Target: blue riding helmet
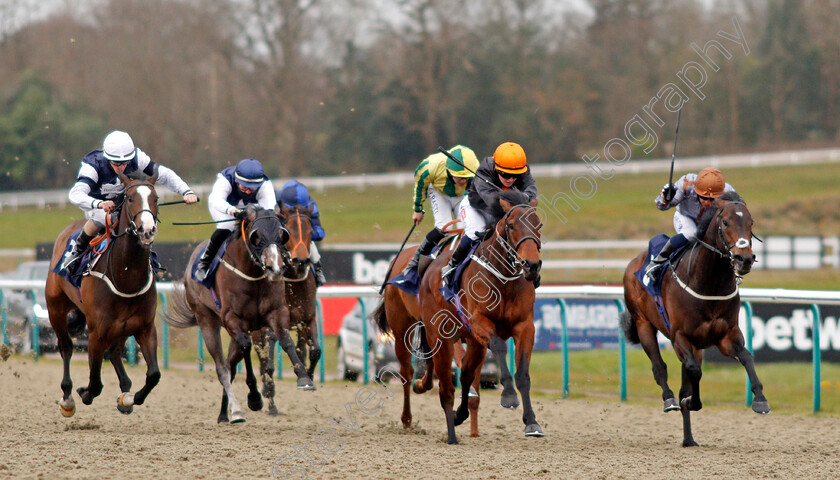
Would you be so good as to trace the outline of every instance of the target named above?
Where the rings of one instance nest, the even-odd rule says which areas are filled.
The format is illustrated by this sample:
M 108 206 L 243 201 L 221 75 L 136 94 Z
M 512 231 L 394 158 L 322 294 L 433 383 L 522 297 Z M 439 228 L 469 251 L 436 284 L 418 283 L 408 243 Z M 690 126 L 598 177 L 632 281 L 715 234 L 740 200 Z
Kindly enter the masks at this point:
M 311 199 L 307 188 L 302 184 L 294 180 L 290 181 L 282 187 L 279 200 L 289 207 L 292 207 L 296 205 L 307 205 Z
M 239 162 L 234 173 L 237 183 L 247 188 L 255 189 L 259 189 L 263 183 L 267 179 L 263 167 L 259 161 L 254 159 L 248 158 L 250 159 L 244 159 Z

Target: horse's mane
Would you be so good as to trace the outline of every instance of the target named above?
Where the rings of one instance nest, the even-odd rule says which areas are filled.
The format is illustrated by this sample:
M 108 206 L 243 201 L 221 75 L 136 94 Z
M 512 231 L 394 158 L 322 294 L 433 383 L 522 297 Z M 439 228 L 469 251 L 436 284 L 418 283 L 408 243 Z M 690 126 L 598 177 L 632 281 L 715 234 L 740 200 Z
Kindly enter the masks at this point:
M 722 202 L 731 201 L 735 201 L 745 203 L 742 197 L 735 192 L 726 192 L 713 203 L 712 206 L 703 211 L 697 221 L 697 233 L 696 238 L 700 239 L 704 238 L 707 231 L 716 214 L 717 213 Z
M 506 201 L 512 205 L 528 204 L 529 200 L 528 195 L 522 192 L 517 189 L 511 189 L 500 192 L 500 199 Z
M 146 181 L 150 179 L 151 178 L 150 176 L 145 174 L 142 170 L 136 170 L 126 175 L 128 179 L 135 180 Z

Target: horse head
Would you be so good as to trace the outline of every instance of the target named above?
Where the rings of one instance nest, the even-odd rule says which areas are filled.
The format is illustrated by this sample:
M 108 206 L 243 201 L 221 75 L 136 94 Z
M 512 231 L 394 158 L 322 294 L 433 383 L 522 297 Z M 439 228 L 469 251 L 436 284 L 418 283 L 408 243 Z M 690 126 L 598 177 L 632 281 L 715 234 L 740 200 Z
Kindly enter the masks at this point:
M 750 272 L 755 259 L 751 244 L 753 220 L 747 206 L 739 195 L 732 193 L 718 198 L 713 204 L 714 208 L 708 214 L 707 220 L 712 228 L 706 227 L 704 236 L 707 242 L 713 245 L 721 251 L 724 257 L 728 257 L 736 275 L 743 276 Z M 698 231 L 704 227 L 703 214 L 698 225 Z
M 496 228 L 497 239 L 504 244 L 508 257 L 509 262 L 513 265 L 518 264 L 522 266 L 526 279 L 532 281 L 537 278 L 540 271 L 542 262 L 540 257 L 542 221 L 536 212 L 537 200 L 533 199 L 529 204 L 526 194 L 514 190 L 509 190 L 501 193 L 500 203 L 505 213 L 504 217 L 497 223 Z
M 246 210 L 247 216 L 242 222 L 243 239 L 254 262 L 266 272 L 269 280 L 273 280 L 282 274 L 282 267 L 281 248 L 288 239 L 289 234 L 282 225 L 280 220 L 273 210 L 267 210 L 255 205 L 249 205 Z
M 289 237 L 285 245 L 291 257 L 290 262 L 291 270 L 291 274 L 296 277 L 302 277 L 306 275 L 310 262 L 310 252 L 309 247 L 312 235 L 312 231 L 311 216 L 313 212 L 313 207 L 303 208 L 300 204 L 293 207 L 278 204 L 279 215 L 284 219 L 284 225 L 288 231 Z
M 138 170 L 127 175 L 121 173 L 117 174 L 125 187 L 121 210 L 121 221 L 127 222 L 126 232 L 137 237 L 141 245 L 147 247 L 151 245 L 157 232 L 158 198 L 154 187 L 158 174 L 150 177 Z

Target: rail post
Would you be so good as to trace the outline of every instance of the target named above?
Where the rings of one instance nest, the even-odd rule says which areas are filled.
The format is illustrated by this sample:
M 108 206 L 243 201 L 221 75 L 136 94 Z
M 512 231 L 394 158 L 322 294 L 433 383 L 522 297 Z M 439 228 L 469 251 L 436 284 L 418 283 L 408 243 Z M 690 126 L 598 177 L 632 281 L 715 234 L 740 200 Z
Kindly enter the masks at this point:
M 752 323 L 753 311 L 751 303 L 747 301 L 748 302 L 742 302 L 745 310 L 745 319 L 746 323 L 745 327 L 746 343 L 746 347 L 750 354 L 753 355 L 753 328 Z M 752 406 L 753 396 L 749 374 L 746 374 L 746 406 Z
M 559 297 L 557 301 L 560 307 L 560 311 L 562 331 L 562 351 L 563 373 L 563 398 L 568 398 L 569 394 L 569 360 L 568 343 L 567 312 L 567 308 L 565 300 Z
M 619 348 L 620 388 L 620 401 L 627 401 L 627 375 L 626 352 L 626 343 L 623 330 L 619 324 L 618 332 L 619 330 Z M 620 299 L 616 299 L 615 302 L 617 306 L 619 317 L 619 323 L 620 321 L 620 317 L 625 309 L 623 301 Z
M 819 412 L 821 405 L 821 356 L 820 333 L 820 329 L 821 313 L 818 304 L 811 304 L 811 309 L 813 316 L 812 336 L 813 344 L 813 414 Z
M 369 351 L 368 328 L 368 321 L 366 315 L 365 306 L 362 297 L 357 297 L 361 310 L 362 332 L 363 343 L 362 347 L 363 359 L 363 384 L 368 384 L 369 380 L 369 370 L 368 359 Z
M 27 295 L 32 304 L 33 310 L 33 315 L 31 329 L 31 348 L 34 362 L 37 362 L 40 356 L 40 333 L 37 315 L 35 315 L 35 308 L 37 305 L 37 298 L 34 290 L 31 289 L 27 291 Z
M 316 318 L 319 342 L 319 347 L 321 351 L 321 357 L 319 361 L 319 368 L 320 382 L 322 385 L 325 381 L 325 357 L 323 327 L 323 311 L 320 299 L 316 299 Z
M 166 370 L 169 368 L 169 331 L 168 324 L 165 320 L 161 324 L 162 329 L 163 357 L 163 369 Z M 161 291 L 158 296 L 161 306 L 163 312 L 167 312 L 167 299 L 165 295 Z

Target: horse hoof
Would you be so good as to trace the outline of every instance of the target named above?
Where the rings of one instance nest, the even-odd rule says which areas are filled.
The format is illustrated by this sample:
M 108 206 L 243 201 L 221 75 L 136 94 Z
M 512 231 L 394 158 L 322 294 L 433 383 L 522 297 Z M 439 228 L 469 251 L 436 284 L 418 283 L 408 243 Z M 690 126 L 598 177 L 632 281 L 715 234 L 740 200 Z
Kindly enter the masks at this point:
M 241 411 L 231 412 L 229 423 L 231 424 L 242 423 L 246 421 L 244 413 Z
M 461 409 L 460 408 L 456 411 L 454 419 L 454 425 L 457 426 L 461 425 L 465 420 L 469 418 L 469 410 L 465 408 L 463 413 L 461 413 Z
M 413 382 L 412 387 L 413 392 L 417 394 L 421 394 L 425 392 L 426 391 L 422 386 L 422 381 L 418 379 Z
M 125 407 L 130 407 L 135 404 L 134 399 L 134 395 L 128 392 L 123 392 L 118 398 L 118 405 Z
M 279 415 L 278 409 L 277 409 L 275 405 L 270 405 L 268 411 L 268 415 L 272 417 L 275 417 Z
M 752 410 L 756 413 L 764 415 L 765 414 L 769 414 L 770 412 L 769 401 L 753 401 Z
M 76 409 L 74 400 L 71 395 L 66 401 L 62 398 L 59 402 L 60 411 L 62 415 L 67 418 L 72 417 L 75 413 Z
M 501 396 L 500 407 L 507 409 L 517 409 L 520 404 L 517 396 L 515 395 L 509 397 Z
M 469 390 L 468 397 L 469 398 L 477 398 L 479 397 L 479 393 L 475 390 L 475 388 L 471 386 Z
M 676 410 L 680 410 L 680 406 L 677 401 L 674 397 L 672 397 L 665 400 L 664 401 L 664 412 L 674 411 Z
M 446 443 L 449 445 L 455 445 L 459 444 L 459 443 L 456 437 L 451 437 L 453 438 L 448 438 Z
M 77 392 L 80 397 L 84 405 L 89 405 L 91 404 L 93 399 L 91 395 L 90 396 L 89 391 L 86 387 L 81 387 L 77 389 Z
M 316 387 L 312 381 L 308 378 L 299 378 L 297 382 L 297 389 L 301 390 L 312 391 L 316 390 Z
M 683 443 L 683 447 L 699 447 L 699 444 L 697 443 L 692 439 L 688 440 L 685 440 Z
M 544 433 L 539 424 L 533 424 L 527 425 L 524 432 L 526 436 L 537 437 L 544 437 Z
M 258 394 L 252 396 L 249 392 L 247 399 L 248 401 L 248 406 L 250 410 L 255 411 L 260 411 L 263 407 L 263 402 L 261 396 Z

